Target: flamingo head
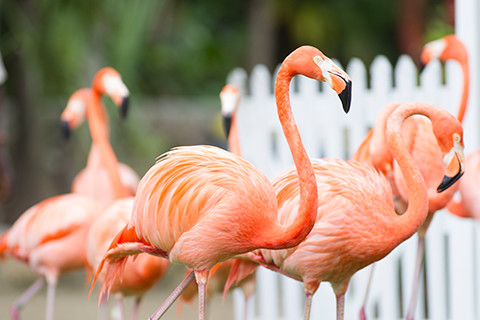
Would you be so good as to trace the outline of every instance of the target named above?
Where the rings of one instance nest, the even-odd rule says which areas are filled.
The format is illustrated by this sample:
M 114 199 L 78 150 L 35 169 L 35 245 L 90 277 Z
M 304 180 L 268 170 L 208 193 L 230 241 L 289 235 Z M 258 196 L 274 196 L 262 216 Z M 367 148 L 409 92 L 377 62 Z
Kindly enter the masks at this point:
M 449 35 L 442 38 L 430 42 L 425 45 L 423 50 L 421 54 L 421 61 L 424 66 L 428 64 L 431 60 L 436 59 L 440 60 L 441 62 L 445 62 L 448 60 L 455 60 L 459 62 L 466 61 L 468 58 L 468 53 L 466 47 L 460 39 L 454 35 Z
M 67 140 L 70 136 L 70 132 L 78 127 L 85 120 L 87 112 L 87 105 L 92 95 L 91 89 L 84 88 L 76 91 L 69 99 L 67 105 L 61 115 L 61 119 L 62 131 Z
M 220 93 L 221 108 L 221 112 L 223 121 L 224 128 L 227 138 L 229 135 L 230 129 L 232 121 L 232 118 L 235 114 L 240 101 L 240 94 L 238 89 L 234 85 L 229 84 L 225 85 Z
M 293 67 L 292 65 L 295 74 L 300 74 L 316 80 L 325 82 L 338 94 L 345 112 L 348 113 L 351 102 L 351 80 L 347 73 L 340 68 L 319 50 L 317 48 L 310 46 L 301 46 L 290 54 L 290 56 L 286 58 L 284 63 L 289 63 L 289 60 L 294 60 Z
M 433 126 L 434 133 L 437 138 L 438 143 L 443 155 L 443 159 L 446 170 L 444 177 L 440 185 L 438 186 L 437 191 L 441 192 L 447 189 L 451 186 L 458 180 L 459 180 L 464 173 L 464 159 L 465 161 L 464 152 L 463 133 L 463 129 L 459 121 L 449 114 L 451 118 L 449 122 L 443 120 L 441 124 L 437 123 Z
M 92 85 L 92 89 L 98 93 L 108 95 L 120 109 L 122 117 L 126 117 L 128 109 L 129 97 L 129 91 L 125 84 L 124 84 L 120 75 L 116 70 L 110 67 L 106 67 L 99 70 L 94 77 Z

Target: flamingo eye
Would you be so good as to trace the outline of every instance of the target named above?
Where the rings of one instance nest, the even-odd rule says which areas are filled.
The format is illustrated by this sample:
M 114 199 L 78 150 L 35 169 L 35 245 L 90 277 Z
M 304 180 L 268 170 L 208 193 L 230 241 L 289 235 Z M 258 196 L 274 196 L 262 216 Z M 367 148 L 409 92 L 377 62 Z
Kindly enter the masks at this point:
M 455 133 L 454 132 L 453 137 L 454 144 L 457 144 L 461 142 L 461 138 L 459 134 Z

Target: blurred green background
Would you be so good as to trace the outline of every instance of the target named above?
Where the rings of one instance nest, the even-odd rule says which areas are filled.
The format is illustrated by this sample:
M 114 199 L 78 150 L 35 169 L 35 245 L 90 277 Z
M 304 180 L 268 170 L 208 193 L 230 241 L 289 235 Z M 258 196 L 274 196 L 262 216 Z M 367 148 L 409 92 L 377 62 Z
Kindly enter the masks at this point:
M 105 66 L 112 66 L 120 72 L 131 93 L 131 107 L 129 117 L 123 122 L 109 100 L 104 99 L 110 116 L 113 147 L 120 161 L 129 164 L 142 176 L 154 162 L 156 157 L 173 146 L 204 143 L 224 145 L 219 116 L 218 95 L 230 70 L 241 66 L 249 72 L 255 64 L 264 63 L 271 71 L 290 51 L 303 44 L 315 45 L 330 57 L 337 59 L 345 66 L 352 57 L 359 57 L 368 66 L 376 55 L 386 55 L 394 64 L 400 54 L 409 54 L 416 62 L 422 46 L 425 42 L 453 32 L 453 0 L 283 0 L 233 0 L 229 1 L 159 0 L 100 1 L 32 0 L 0 1 L 0 50 L 9 76 L 1 89 L 0 112 L 0 128 L 3 144 L 0 148 L 0 165 L 13 179 L 11 190 L 0 209 L 0 222 L 11 223 L 28 207 L 51 195 L 68 192 L 74 175 L 85 165 L 90 145 L 88 127 L 84 124 L 68 142 L 61 138 L 59 117 L 69 97 L 77 88 L 89 86 L 96 71 Z

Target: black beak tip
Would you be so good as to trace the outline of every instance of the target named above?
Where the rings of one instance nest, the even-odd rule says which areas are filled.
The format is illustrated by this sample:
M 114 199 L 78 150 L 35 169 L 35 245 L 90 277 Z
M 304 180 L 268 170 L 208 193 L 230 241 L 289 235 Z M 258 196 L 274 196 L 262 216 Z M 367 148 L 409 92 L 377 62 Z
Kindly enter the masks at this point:
M 61 130 L 64 137 L 68 140 L 70 138 L 71 132 L 68 122 L 64 121 L 62 121 L 61 124 Z
M 465 172 L 460 171 L 453 177 L 445 176 L 440 184 L 437 189 L 438 194 L 439 193 L 444 191 L 450 187 L 457 181 L 461 178 L 464 173 Z
M 419 65 L 419 73 L 422 73 L 426 66 L 427 65 L 422 62 L 420 62 Z
M 128 96 L 123 98 L 122 103 L 120 109 L 121 115 L 123 120 L 124 119 L 125 119 L 128 113 L 129 105 L 129 98 Z
M 224 130 L 227 138 L 229 137 L 232 121 L 232 116 L 230 115 L 222 115 L 223 121 Z
M 346 81 L 346 86 L 344 90 L 339 94 L 339 97 L 342 103 L 343 109 L 345 113 L 348 113 L 350 109 L 351 102 L 351 98 L 352 82 L 350 81 Z

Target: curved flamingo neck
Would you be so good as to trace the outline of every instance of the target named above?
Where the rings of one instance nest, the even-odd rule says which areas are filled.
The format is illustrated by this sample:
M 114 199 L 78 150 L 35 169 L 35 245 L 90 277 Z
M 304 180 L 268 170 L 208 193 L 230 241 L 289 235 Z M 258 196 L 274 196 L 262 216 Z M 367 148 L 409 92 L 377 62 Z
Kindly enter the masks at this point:
M 407 148 L 402 135 L 402 126 L 405 119 L 413 115 L 418 114 L 424 115 L 431 119 L 433 115 L 425 104 L 419 103 L 406 104 L 406 105 L 392 114 L 387 123 L 387 141 L 390 147 L 394 157 L 400 168 L 406 183 L 409 194 L 409 198 L 408 207 L 404 214 L 395 217 L 392 225 L 396 232 L 391 232 L 392 235 L 401 238 L 395 240 L 396 242 L 405 240 L 415 233 L 420 227 L 426 219 L 428 211 L 428 195 L 426 186 L 422 176 Z M 402 232 L 397 231 L 402 230 Z
M 238 128 L 236 119 L 236 115 L 235 112 L 232 116 L 232 117 L 229 136 L 228 137 L 228 142 L 229 148 L 231 152 L 237 155 L 241 155 L 241 151 L 238 133 Z
M 463 76 L 463 86 L 461 98 L 457 116 L 457 118 L 462 124 L 467 107 L 469 94 L 470 82 L 470 78 L 469 67 L 468 58 L 464 58 L 466 59 L 459 60 L 460 65 L 461 65 Z
M 283 226 L 273 231 L 271 239 L 272 241 L 270 248 L 282 248 L 291 247 L 297 245 L 306 237 L 313 227 L 316 219 L 318 203 L 318 199 L 316 181 L 313 169 L 307 153 L 304 147 L 292 113 L 289 96 L 289 85 L 291 80 L 297 73 L 290 70 L 287 58 L 278 72 L 277 79 L 275 86 L 275 96 L 277 104 L 278 115 L 298 173 L 300 189 L 300 198 L 298 211 L 296 217 L 291 225 Z M 278 238 L 273 241 L 272 238 Z
M 385 174 L 393 167 L 393 157 L 391 152 L 387 145 L 386 133 L 387 121 L 389 117 L 398 106 L 398 104 L 388 104 L 379 112 L 372 135 L 371 142 L 369 145 L 372 163 L 375 167 L 379 169 Z
M 89 165 L 91 160 L 95 165 L 96 159 L 100 158 L 102 164 L 106 169 L 112 185 L 114 192 L 116 198 L 122 198 L 128 196 L 128 192 L 121 180 L 118 167 L 118 162 L 109 141 L 109 127 L 106 112 L 101 103 L 101 97 L 98 93 L 94 93 L 91 103 L 87 104 L 87 114 L 89 122 L 89 126 L 92 139 L 92 144 L 91 153 L 93 150 L 93 154 L 89 155 Z

